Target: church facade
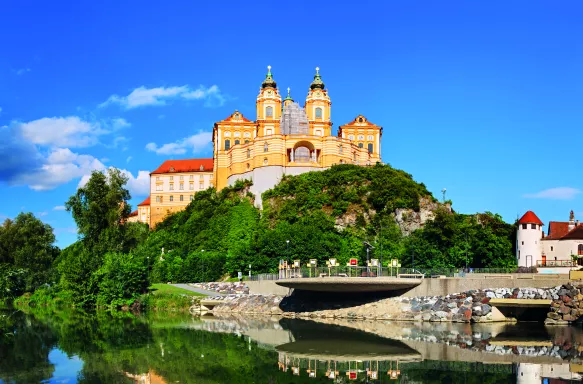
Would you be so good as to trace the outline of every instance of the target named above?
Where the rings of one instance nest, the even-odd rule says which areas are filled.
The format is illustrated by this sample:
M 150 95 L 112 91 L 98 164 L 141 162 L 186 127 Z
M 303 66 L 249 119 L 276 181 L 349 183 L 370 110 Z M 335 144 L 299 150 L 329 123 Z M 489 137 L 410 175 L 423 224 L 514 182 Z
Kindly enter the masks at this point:
M 359 115 L 352 121 L 339 127 L 336 135 L 332 133 L 331 100 L 317 67 L 303 106 L 294 100 L 288 87 L 286 97 L 282 98 L 269 66 L 268 71 L 261 85 L 256 101 L 256 120 L 250 120 L 237 110 L 225 119 L 215 123 L 213 129 L 213 157 L 206 159 L 167 160 L 157 169 L 150 174 L 150 197 L 141 204 L 137 220 L 148 223 L 152 228 L 167 215 L 184 209 L 193 198 L 193 193 L 212 186 L 219 190 L 234 184 L 238 180 L 248 179 L 253 182 L 251 192 L 255 195 L 257 207 L 262 207 L 261 194 L 278 183 L 284 175 L 296 175 L 307 172 L 327 169 L 336 164 L 354 164 L 362 166 L 369 166 L 381 161 L 381 149 L 382 127 L 372 123 L 363 115 Z
M 271 66 L 268 71 L 256 99 L 256 120 L 252 121 L 237 111 L 225 119 L 215 123 L 213 131 L 214 157 L 214 167 L 216 186 L 219 190 L 241 179 L 249 179 L 253 181 L 252 193 L 256 194 L 258 205 L 261 205 L 261 194 L 278 183 L 283 175 L 296 175 L 306 172 L 326 169 L 336 164 L 373 165 L 381 160 L 381 146 L 382 128 L 370 122 L 361 114 L 352 121 L 339 127 L 337 135 L 332 134 L 331 99 L 317 68 L 303 107 L 292 98 L 289 87 L 285 99 L 281 96 L 271 72 Z

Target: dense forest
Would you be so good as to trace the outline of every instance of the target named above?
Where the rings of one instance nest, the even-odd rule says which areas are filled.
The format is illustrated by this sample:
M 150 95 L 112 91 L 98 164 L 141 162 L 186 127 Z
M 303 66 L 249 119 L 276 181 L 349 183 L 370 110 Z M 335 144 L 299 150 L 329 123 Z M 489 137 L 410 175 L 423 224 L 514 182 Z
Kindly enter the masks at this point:
M 314 258 L 322 262 L 334 256 L 342 264 L 354 257 L 364 262 L 366 253 L 363 240 L 374 246 L 371 256 L 387 260 L 397 258 L 405 268 L 413 264 L 417 268 L 505 267 L 514 267 L 514 226 L 504 222 L 499 215 L 488 213 L 468 215 L 456 213 L 436 201 L 424 185 L 414 181 L 411 175 L 387 165 L 378 165 L 371 167 L 340 165 L 325 171 L 285 177 L 277 186 L 263 194 L 263 211 L 255 208 L 254 196 L 249 193 L 250 182 L 243 181 L 220 191 L 209 189 L 198 193 L 184 211 L 170 215 L 152 231 L 144 224 L 126 222 L 130 211 L 126 177 L 119 170 L 111 169 L 106 173 L 94 172 L 87 184 L 70 197 L 66 204 L 78 227 L 79 240 L 62 251 L 53 246 L 55 239 L 51 228 L 29 213 L 24 213 L 0 226 L 0 299 L 11 299 L 42 288 L 42 294 L 57 295 L 59 300 L 84 305 L 121 305 L 130 303 L 146 291 L 151 282 L 191 282 L 219 280 L 251 269 L 252 273 L 276 272 L 279 259 L 307 261 Z M 418 212 L 422 201 L 432 201 L 434 218 L 408 236 L 404 235 L 395 218 L 395 212 Z

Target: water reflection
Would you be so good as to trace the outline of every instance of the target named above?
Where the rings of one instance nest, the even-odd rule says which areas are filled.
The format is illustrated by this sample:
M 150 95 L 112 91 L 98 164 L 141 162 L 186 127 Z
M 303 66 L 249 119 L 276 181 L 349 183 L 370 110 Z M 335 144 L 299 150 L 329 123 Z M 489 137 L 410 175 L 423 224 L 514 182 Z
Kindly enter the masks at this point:
M 490 325 L 390 323 L 386 322 L 312 321 L 275 318 L 193 318 L 187 315 L 156 314 L 148 317 L 137 317 L 127 314 L 35 311 L 27 314 L 13 311 L 0 313 L 0 383 L 76 382 L 81 383 L 290 383 L 313 382 L 489 383 L 567 383 L 580 381 L 583 368 L 583 332 L 577 327 L 549 327 L 498 324 Z

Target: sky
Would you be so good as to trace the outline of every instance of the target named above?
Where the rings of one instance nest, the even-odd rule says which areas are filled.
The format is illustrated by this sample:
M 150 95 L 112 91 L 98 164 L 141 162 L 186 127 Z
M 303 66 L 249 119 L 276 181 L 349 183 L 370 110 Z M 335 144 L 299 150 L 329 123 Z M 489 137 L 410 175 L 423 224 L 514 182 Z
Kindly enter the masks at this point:
M 167 159 L 212 157 L 211 131 L 214 123 L 238 110 L 254 121 L 256 96 L 269 64 L 282 93 L 289 86 L 293 98 L 303 104 L 317 65 L 331 97 L 334 130 L 361 114 L 383 128 L 382 161 L 408 172 L 441 200 L 443 188 L 457 213 L 495 212 L 509 222 L 531 209 L 545 222 L 568 220 L 570 209 L 583 220 L 583 182 L 578 150 L 583 138 L 583 4 L 579 1 L 356 1 L 233 2 L 63 1 L 59 2 L 3 0 L 0 13 L 0 220 L 14 217 L 21 211 L 32 212 L 55 229 L 58 245 L 63 248 L 77 239 L 76 226 L 63 204 L 93 171 L 116 167 L 127 172 L 133 208 L 148 195 L 149 173 Z

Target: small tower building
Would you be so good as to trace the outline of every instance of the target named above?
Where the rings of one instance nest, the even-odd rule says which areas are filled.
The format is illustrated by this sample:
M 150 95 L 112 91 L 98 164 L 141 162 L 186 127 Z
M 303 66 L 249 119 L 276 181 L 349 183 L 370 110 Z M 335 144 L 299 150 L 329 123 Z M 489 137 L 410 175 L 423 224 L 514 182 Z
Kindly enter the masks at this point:
M 527 211 L 518 222 L 517 233 L 517 263 L 519 267 L 528 267 L 535 266 L 543 259 L 541 243 L 543 235 L 542 229 L 543 223 L 533 211 Z

